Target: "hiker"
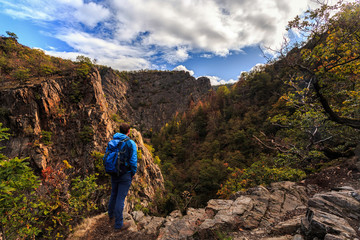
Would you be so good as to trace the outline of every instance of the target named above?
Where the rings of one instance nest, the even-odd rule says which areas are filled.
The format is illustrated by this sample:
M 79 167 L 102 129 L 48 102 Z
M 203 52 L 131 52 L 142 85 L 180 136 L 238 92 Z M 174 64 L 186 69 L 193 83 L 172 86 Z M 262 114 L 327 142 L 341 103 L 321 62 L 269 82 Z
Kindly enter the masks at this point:
M 122 153 L 125 161 L 125 165 L 120 167 L 118 162 L 117 165 L 117 172 L 111 172 L 111 185 L 112 185 L 110 201 L 109 200 L 108 211 L 109 221 L 111 224 L 115 218 L 115 226 L 114 224 L 115 231 L 121 231 L 129 228 L 131 224 L 127 222 L 123 223 L 123 216 L 124 202 L 131 184 L 133 178 L 137 170 L 137 147 L 134 141 L 129 138 L 128 136 L 130 132 L 130 127 L 127 123 L 120 124 L 120 133 L 115 133 L 112 140 L 109 143 L 106 152 L 108 153 L 112 147 L 110 145 L 112 141 L 120 151 L 120 155 L 118 152 L 119 160 Z M 105 165 L 105 169 L 108 173 L 106 166 Z

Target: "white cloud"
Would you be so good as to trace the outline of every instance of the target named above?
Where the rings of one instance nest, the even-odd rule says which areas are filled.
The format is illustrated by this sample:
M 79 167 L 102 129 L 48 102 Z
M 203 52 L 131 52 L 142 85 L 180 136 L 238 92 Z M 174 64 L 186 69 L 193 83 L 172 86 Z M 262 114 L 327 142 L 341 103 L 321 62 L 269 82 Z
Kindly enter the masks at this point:
M 40 20 L 51 21 L 55 19 L 52 16 L 42 9 L 32 8 L 31 4 L 23 4 L 6 0 L 0 0 L 0 4 L 3 4 L 2 9 L 5 13 L 15 18 L 28 19 Z
M 94 27 L 98 24 L 97 23 L 106 19 L 110 16 L 110 11 L 102 6 L 96 4 L 92 2 L 91 2 L 87 4 L 84 4 L 76 10 L 75 14 L 74 14 L 79 21 L 90 27 Z
M 63 4 L 71 6 L 75 8 L 78 8 L 82 6 L 83 4 L 83 0 L 56 0 L 54 1 L 58 4 Z
M 224 80 L 217 76 L 204 76 L 210 79 L 210 84 L 213 86 L 228 84 L 233 84 L 237 82 L 238 80 L 231 79 L 227 81 Z
M 189 55 L 187 49 L 183 47 L 178 47 L 180 48 L 164 50 L 164 55 L 163 57 L 168 63 L 173 64 L 177 63 L 178 62 L 182 62 L 188 59 Z
M 226 80 L 219 78 L 221 77 L 215 76 L 204 76 L 210 79 L 210 83 L 212 86 L 228 84 L 233 84 L 237 82 L 238 80 L 231 79 L 226 81 Z M 189 70 L 183 65 L 179 65 L 172 70 L 177 71 L 184 71 L 189 72 L 191 76 L 193 76 L 195 71 Z
M 286 35 L 285 28 L 289 20 L 300 14 L 310 6 L 316 6 L 313 0 L 300 1 L 296 0 L 209 0 L 205 1 L 177 0 L 99 0 L 95 1 L 87 0 L 0 0 L 0 11 L 8 14 L 15 18 L 21 18 L 35 20 L 44 25 L 48 22 L 53 23 L 61 23 L 62 27 L 54 27 L 49 29 L 52 35 L 67 43 L 79 54 L 97 58 L 99 63 L 107 63 L 117 69 L 135 69 L 151 67 L 155 59 L 160 65 L 165 62 L 173 64 L 185 61 L 189 58 L 191 53 L 207 52 L 201 57 L 226 56 L 232 51 L 241 51 L 242 48 L 259 44 L 273 48 L 279 47 L 283 40 L 283 36 Z M 93 30 L 91 34 L 86 32 L 89 28 Z M 222 81 L 213 79 L 217 82 Z
M 49 51 L 48 50 L 44 50 L 45 53 L 52 56 L 59 57 L 65 59 L 69 59 L 75 61 L 77 56 L 81 55 L 77 52 L 61 52 L 53 50 Z
M 62 33 L 57 35 L 58 38 L 63 40 L 70 46 L 76 50 L 76 52 L 65 52 L 47 51 L 48 54 L 75 60 L 77 55 L 84 55 L 93 59 L 97 59 L 97 63 L 100 64 L 110 66 L 117 69 L 126 70 L 137 70 L 150 68 L 151 64 L 147 59 L 152 53 L 140 47 L 119 44 L 119 43 L 113 40 L 103 39 L 93 36 L 87 33 L 65 29 L 63 29 Z
M 211 58 L 214 56 L 211 54 L 205 54 L 207 53 L 203 54 L 200 56 L 203 58 Z
M 184 65 L 180 65 L 176 67 L 172 70 L 177 71 L 182 71 L 189 72 L 189 73 L 192 77 L 194 75 L 194 71 L 190 70 L 188 70 Z
M 116 57 L 117 55 L 138 57 L 146 55 L 145 50 L 138 46 L 138 47 L 126 45 L 122 45 L 122 44 L 110 39 L 105 39 L 93 36 L 88 33 L 79 31 L 75 31 L 71 29 L 63 29 L 62 32 L 57 34 L 56 37 L 66 42 L 67 44 L 80 52 L 91 55 L 95 55 L 97 54 L 112 57 Z
M 111 30 L 115 31 L 115 39 L 127 42 L 132 42 L 142 33 L 149 33 L 141 39 L 144 45 L 175 50 L 181 55 L 179 61 L 188 57 L 186 52 L 190 50 L 201 50 L 221 56 L 227 56 L 231 50 L 239 50 L 248 45 L 263 44 L 271 46 L 282 41 L 282 37 L 285 33 L 285 27 L 288 21 L 308 8 L 308 1 L 288 0 L 274 0 L 270 1 L 254 0 L 244 0 L 240 1 L 228 0 L 188 1 L 171 0 L 167 1 L 159 0 L 110 0 L 95 3 L 82 0 L 34 0 L 12 1 L 0 0 L 6 6 L 8 14 L 15 14 L 21 12 L 17 17 L 40 19 L 47 21 L 52 20 L 61 20 L 69 23 L 78 22 L 82 23 L 89 27 L 94 27 L 99 23 L 107 23 L 111 25 Z
M 110 17 L 110 10 L 103 6 L 103 5 L 92 2 L 87 3 L 82 0 L 18 0 L 0 0 L 0 4 L 3 4 L 5 13 L 15 18 L 29 19 L 47 21 L 53 21 L 55 20 L 72 25 L 75 23 L 82 23 L 87 26 L 93 28 L 100 22 L 105 20 Z
M 225 81 L 227 85 L 228 84 L 233 84 L 239 81 L 237 80 L 231 79 L 227 81 Z
M 249 72 L 263 69 L 266 65 L 267 64 L 259 63 L 257 64 L 250 69 Z
M 189 1 L 185 2 L 172 0 L 173 1 L 153 0 L 128 0 L 120 1 L 112 0 L 111 4 L 118 14 L 115 16 L 118 22 L 117 34 L 121 39 L 132 38 L 136 37 L 139 32 L 149 32 L 150 34 L 144 39 L 144 43 L 148 45 L 157 45 L 167 47 L 182 46 L 186 46 L 190 49 L 200 49 L 204 51 L 208 51 L 220 56 L 226 56 L 232 50 L 240 50 L 242 47 L 261 43 L 272 46 L 282 41 L 282 37 L 285 33 L 285 27 L 288 21 L 308 8 L 307 1 L 287 0 L 275 0 L 271 1 L 253 0 L 245 0 L 241 1 L 227 0 L 218 1 L 214 0 L 204 1 Z

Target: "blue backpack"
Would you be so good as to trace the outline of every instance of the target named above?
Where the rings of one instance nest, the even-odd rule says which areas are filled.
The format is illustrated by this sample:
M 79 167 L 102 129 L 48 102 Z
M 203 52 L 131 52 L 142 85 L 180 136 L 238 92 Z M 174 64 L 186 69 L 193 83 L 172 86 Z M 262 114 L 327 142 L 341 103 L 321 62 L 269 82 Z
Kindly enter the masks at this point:
M 129 151 L 126 143 L 129 139 L 130 138 L 126 138 L 122 140 L 114 139 L 110 140 L 106 149 L 106 152 L 103 158 L 103 162 L 105 169 L 106 173 L 112 174 L 116 174 L 119 176 L 125 173 L 129 170 L 128 167 Z

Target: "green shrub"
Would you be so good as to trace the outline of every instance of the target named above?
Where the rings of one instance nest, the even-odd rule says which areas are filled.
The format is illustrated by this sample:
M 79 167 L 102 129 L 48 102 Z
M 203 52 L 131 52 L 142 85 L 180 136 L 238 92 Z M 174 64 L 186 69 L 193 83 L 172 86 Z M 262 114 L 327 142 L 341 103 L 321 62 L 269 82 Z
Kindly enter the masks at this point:
M 142 211 L 145 215 L 149 214 L 150 210 L 149 212 L 149 209 L 143 206 L 139 203 L 137 203 L 136 205 L 135 203 L 134 210 L 137 211 Z
M 98 209 L 95 199 L 94 195 L 104 188 L 98 186 L 96 182 L 98 174 L 92 174 L 82 179 L 80 176 L 72 180 L 71 188 L 70 192 L 69 205 L 70 209 L 72 215 L 82 216 L 86 216 L 90 214 L 94 210 Z
M 92 127 L 87 125 L 83 127 L 82 131 L 79 132 L 79 137 L 83 143 L 88 143 L 92 141 L 93 139 L 94 132 Z
M 71 88 L 70 98 L 72 102 L 76 103 L 80 102 L 83 97 L 81 91 L 80 86 L 80 82 L 74 81 L 72 83 L 71 81 L 70 90 Z
M 7 132 L 11 129 L 7 128 L 4 128 L 2 123 L 0 121 L 0 142 L 4 140 L 7 140 L 9 138 L 10 134 Z M 0 160 L 2 160 L 6 159 L 6 156 L 4 155 L 0 152 Z M 1 150 L 5 147 L 0 147 L 0 151 Z
M 148 149 L 151 154 L 152 158 L 153 157 L 155 156 L 153 155 L 155 150 L 152 145 L 151 145 L 144 143 L 144 146 Z
M 122 120 L 118 114 L 113 114 L 112 113 L 111 118 L 114 122 L 121 123 L 125 122 L 123 121 L 125 120 Z
M 8 31 L 6 31 L 6 34 L 11 38 L 16 39 L 14 40 L 18 39 L 18 37 L 15 33 Z
M 82 62 L 81 64 L 80 62 L 76 69 L 77 75 L 81 77 L 81 78 L 85 78 L 89 73 L 91 69 L 91 65 L 90 65 L 87 63 Z
M 6 60 L 5 56 L 0 56 L 0 69 L 5 68 L 7 65 L 7 58 Z
M 139 148 L 137 151 L 137 159 L 140 160 L 142 159 L 142 152 Z
M 161 161 L 159 157 L 157 156 L 155 156 L 154 161 L 155 164 L 159 166 L 161 166 Z
M 93 64 L 90 58 L 82 55 L 80 55 L 76 57 L 76 61 L 80 63 L 84 63 L 90 66 Z
M 0 220 L 3 237 L 5 239 L 18 239 L 33 238 L 41 232 L 41 222 L 39 222 L 39 209 L 43 206 L 38 201 L 35 191 L 39 186 L 40 182 L 38 177 L 34 174 L 32 170 L 28 165 L 28 163 L 24 161 L 26 159 L 13 158 L 15 159 L 3 160 L 0 161 Z
M 221 185 L 221 189 L 218 191 L 217 195 L 223 198 L 227 198 L 231 196 L 230 195 L 239 191 L 243 191 L 249 188 L 254 187 L 258 185 L 267 185 L 273 182 L 288 181 L 298 181 L 302 179 L 306 176 L 305 172 L 299 169 L 295 169 L 288 167 L 278 167 L 280 168 L 270 167 L 266 166 L 263 161 L 259 161 L 252 164 L 249 168 L 241 169 L 235 168 L 230 175 L 224 184 Z
M 218 230 L 216 230 L 215 233 L 218 239 L 221 240 L 231 240 L 234 239 L 230 236 L 229 235 L 228 237 L 229 233 Z
M 101 175 L 105 175 L 105 169 L 103 164 L 103 160 L 104 154 L 100 152 L 97 151 L 93 151 L 91 154 L 92 158 L 93 156 L 95 168 L 96 172 L 97 172 Z
M 43 65 L 40 67 L 40 71 L 39 72 L 41 76 L 44 76 L 48 75 L 53 74 L 55 70 L 52 66 L 47 65 Z
M 52 132 L 48 131 L 41 131 L 41 139 L 40 137 L 41 142 L 45 144 L 46 145 L 50 145 L 52 144 L 51 140 L 52 136 Z
M 38 178 L 33 171 L 23 159 L 14 158 L 0 161 L 0 221 L 4 239 L 34 239 L 41 235 L 42 239 L 64 239 L 67 234 L 72 230 L 72 226 L 81 219 L 88 216 L 98 208 L 96 201 L 103 188 L 96 184 L 97 176 L 92 174 L 83 178 L 79 176 L 73 179 L 70 186 L 68 180 L 68 169 L 73 168 L 68 164 L 60 164 L 56 168 L 48 167 L 42 171 L 42 186 Z
M 29 79 L 30 77 L 30 69 L 22 67 L 19 67 L 17 70 L 13 71 L 12 75 L 14 78 L 22 83 L 23 83 Z

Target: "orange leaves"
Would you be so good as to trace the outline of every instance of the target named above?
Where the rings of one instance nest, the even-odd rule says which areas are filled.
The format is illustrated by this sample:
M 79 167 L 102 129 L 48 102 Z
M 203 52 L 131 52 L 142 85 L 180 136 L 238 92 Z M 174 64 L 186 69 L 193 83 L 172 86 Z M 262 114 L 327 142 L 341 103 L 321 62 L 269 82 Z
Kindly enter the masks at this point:
M 64 171 L 67 167 L 63 162 L 62 164 L 58 164 L 56 167 L 57 170 L 56 170 L 50 166 L 49 166 L 42 170 L 42 181 L 43 185 L 48 192 L 52 192 L 54 188 L 55 189 L 59 189 L 61 193 L 62 192 L 66 192 L 69 184 L 65 184 L 67 179 L 67 175 Z M 67 165 L 71 166 L 70 164 Z

